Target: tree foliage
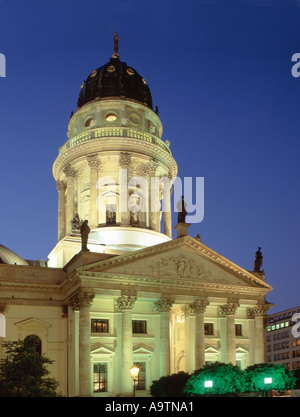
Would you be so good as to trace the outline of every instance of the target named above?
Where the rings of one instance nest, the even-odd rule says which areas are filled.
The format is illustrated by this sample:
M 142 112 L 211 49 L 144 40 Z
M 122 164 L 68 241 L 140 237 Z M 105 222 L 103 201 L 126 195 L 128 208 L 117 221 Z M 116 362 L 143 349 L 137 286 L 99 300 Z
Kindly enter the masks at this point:
M 247 391 L 254 392 L 266 390 L 273 389 L 277 391 L 283 391 L 293 389 L 296 384 L 296 379 L 293 372 L 289 370 L 282 364 L 261 363 L 263 364 L 257 364 L 246 368 L 245 372 L 247 387 Z M 272 382 L 269 386 L 265 384 L 265 378 L 272 378 Z
M 181 372 L 167 376 L 162 377 L 158 380 L 153 381 L 150 388 L 150 392 L 153 397 L 184 397 L 183 389 L 186 383 L 190 376 L 188 373 L 182 372 Z
M 233 395 L 245 391 L 245 379 L 243 371 L 241 371 L 239 367 L 229 364 L 217 362 L 209 365 L 206 365 L 192 374 L 183 391 L 189 396 L 212 395 Z M 212 387 L 208 389 L 205 386 L 205 381 L 212 381 Z
M 31 336 L 22 341 L 15 341 L 3 342 L 5 353 L 4 357 L 0 362 L 0 397 L 57 397 L 56 390 L 58 386 L 58 382 L 53 378 L 48 378 L 49 372 L 46 366 L 54 362 L 48 358 L 40 355 L 36 348 L 35 341 L 37 336 Z

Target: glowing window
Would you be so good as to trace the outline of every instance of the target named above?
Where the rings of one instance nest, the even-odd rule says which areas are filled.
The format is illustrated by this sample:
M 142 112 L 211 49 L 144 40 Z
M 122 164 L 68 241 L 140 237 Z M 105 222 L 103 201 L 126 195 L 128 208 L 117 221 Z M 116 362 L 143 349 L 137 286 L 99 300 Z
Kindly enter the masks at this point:
M 111 122 L 116 120 L 117 117 L 116 116 L 114 113 L 108 113 L 105 118 L 107 122 L 108 121 Z

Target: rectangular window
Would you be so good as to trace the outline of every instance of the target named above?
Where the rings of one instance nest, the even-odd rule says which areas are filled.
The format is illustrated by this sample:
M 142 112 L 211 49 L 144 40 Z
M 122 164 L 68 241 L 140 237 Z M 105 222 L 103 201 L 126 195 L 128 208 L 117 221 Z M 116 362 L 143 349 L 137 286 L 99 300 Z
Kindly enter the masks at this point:
M 146 334 L 147 332 L 147 321 L 141 320 L 133 320 L 132 323 L 132 333 L 141 333 Z
M 94 333 L 108 333 L 109 331 L 109 320 L 107 319 L 92 319 L 91 322 L 91 332 Z
M 107 363 L 95 363 L 93 367 L 93 391 L 96 392 L 107 392 Z
M 134 367 L 135 366 L 139 368 L 138 379 L 136 382 L 136 390 L 145 390 L 146 388 L 146 363 L 142 362 L 143 363 L 139 362 L 140 363 L 134 363 Z
M 204 323 L 204 331 L 205 335 L 213 335 L 213 323 Z
M 242 325 L 240 324 L 235 324 L 235 332 L 236 336 L 242 336 Z

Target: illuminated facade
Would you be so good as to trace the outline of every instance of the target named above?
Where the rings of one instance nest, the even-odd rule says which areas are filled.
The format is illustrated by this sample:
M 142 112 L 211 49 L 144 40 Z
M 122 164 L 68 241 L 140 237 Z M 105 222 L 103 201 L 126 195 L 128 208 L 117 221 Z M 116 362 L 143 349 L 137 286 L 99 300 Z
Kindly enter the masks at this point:
M 168 143 L 162 140 L 162 125 L 157 111 L 153 111 L 151 93 L 146 81 L 131 67 L 120 61 L 116 47 L 114 54 L 108 63 L 92 72 L 81 87 L 77 110 L 70 119 L 67 142 L 62 146 L 52 168 L 58 191 L 58 242 L 49 255 L 47 264 L 24 261 L 4 247 L 0 248 L 1 311 L 6 317 L 6 338 L 12 340 L 35 334 L 41 339 L 42 352 L 55 361 L 50 370 L 60 383 L 61 392 L 67 396 L 99 396 L 132 395 L 132 381 L 129 369 L 136 363 L 140 369 L 137 391 L 139 395 L 147 395 L 151 382 L 161 376 L 180 371 L 191 372 L 212 361 L 238 363 L 242 368 L 265 360 L 265 338 L 264 319 L 269 306 L 264 297 L 272 289 L 266 282 L 262 271 L 250 272 L 238 266 L 187 234 L 187 226 L 177 227 L 177 237 L 172 239 L 171 211 L 161 211 L 161 206 L 170 207 L 172 182 L 177 174 L 177 167 Z M 87 218 L 90 231 L 86 250 L 82 250 L 80 224 Z

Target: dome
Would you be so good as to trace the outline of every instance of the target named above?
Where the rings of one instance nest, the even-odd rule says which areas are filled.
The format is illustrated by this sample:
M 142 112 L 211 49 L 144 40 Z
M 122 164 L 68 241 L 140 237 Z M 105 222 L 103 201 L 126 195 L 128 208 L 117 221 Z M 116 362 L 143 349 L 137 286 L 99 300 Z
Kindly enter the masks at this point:
M 2 264 L 21 265 L 29 265 L 28 262 L 27 262 L 18 255 L 9 249 L 4 246 L 0 244 L 0 265 L 2 262 Z
M 78 108 L 96 99 L 100 100 L 104 98 L 114 98 L 119 97 L 135 100 L 153 110 L 151 92 L 145 79 L 137 73 L 135 69 L 120 61 L 118 56 L 113 56 L 108 63 L 93 71 L 82 85 L 78 100 Z

